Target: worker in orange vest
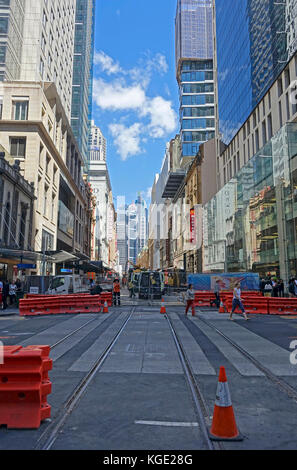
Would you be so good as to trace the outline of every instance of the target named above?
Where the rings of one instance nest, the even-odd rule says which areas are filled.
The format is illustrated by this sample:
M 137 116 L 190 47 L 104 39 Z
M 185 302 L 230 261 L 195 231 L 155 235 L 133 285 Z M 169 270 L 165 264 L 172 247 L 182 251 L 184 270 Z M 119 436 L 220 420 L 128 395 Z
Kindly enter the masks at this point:
M 121 294 L 120 283 L 118 279 L 115 279 L 114 283 L 113 284 L 113 294 L 114 306 L 118 305 L 117 304 L 117 301 L 119 306 L 121 305 L 120 292 Z

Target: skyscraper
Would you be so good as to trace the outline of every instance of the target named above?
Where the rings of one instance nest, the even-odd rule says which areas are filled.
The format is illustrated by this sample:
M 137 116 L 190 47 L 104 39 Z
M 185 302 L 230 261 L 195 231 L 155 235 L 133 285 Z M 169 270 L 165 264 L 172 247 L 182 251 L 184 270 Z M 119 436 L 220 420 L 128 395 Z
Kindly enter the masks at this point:
M 90 141 L 89 164 L 88 179 L 91 184 L 96 201 L 97 208 L 96 209 L 96 255 L 104 264 L 108 268 L 109 258 L 108 223 L 108 218 L 110 202 L 111 184 L 106 159 L 106 141 L 100 129 L 93 122 L 91 128 Z
M 297 49 L 296 32 L 296 13 L 297 9 L 296 0 L 288 0 L 284 2 L 276 2 L 272 0 L 220 0 L 216 0 L 216 32 L 218 79 L 218 108 L 220 122 L 219 127 L 221 138 L 225 144 L 229 144 L 236 133 L 260 101 L 281 72 Z
M 0 81 L 9 80 L 15 80 L 20 78 L 22 54 L 23 33 L 24 29 L 25 7 L 24 2 L 20 0 L 16 0 L 13 2 L 1 2 L 0 9 L 0 29 L 1 33 L 0 54 Z
M 200 144 L 214 137 L 215 129 L 213 55 L 213 10 L 212 0 L 178 0 L 175 24 L 176 72 L 180 93 L 180 113 L 182 152 L 182 166 L 190 161 L 197 154 Z
M 85 162 L 85 166 L 87 166 L 88 154 L 88 143 L 90 127 L 90 123 L 92 108 L 92 90 L 93 68 L 94 40 L 95 12 L 95 0 L 76 0 L 75 34 L 74 43 L 73 83 L 72 88 L 72 98 L 71 121 L 72 128 Z
M 22 56 L 20 77 L 13 77 L 13 79 L 20 79 L 26 81 L 34 81 L 38 82 L 43 81 L 54 82 L 68 119 L 70 122 L 71 112 L 72 82 L 73 72 L 74 41 L 75 21 L 75 3 L 71 0 L 65 0 L 62 2 L 58 2 L 51 0 L 26 0 L 25 5 L 25 14 L 23 31 Z

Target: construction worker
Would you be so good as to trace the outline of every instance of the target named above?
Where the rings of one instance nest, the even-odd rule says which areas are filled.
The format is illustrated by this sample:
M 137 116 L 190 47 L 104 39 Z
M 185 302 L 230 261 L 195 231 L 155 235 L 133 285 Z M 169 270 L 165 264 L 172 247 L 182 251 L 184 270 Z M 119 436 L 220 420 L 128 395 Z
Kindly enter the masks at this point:
M 120 283 L 118 279 L 115 279 L 114 283 L 113 284 L 113 294 L 114 306 L 116 306 L 118 301 L 118 303 L 119 307 L 121 305 L 120 294 Z

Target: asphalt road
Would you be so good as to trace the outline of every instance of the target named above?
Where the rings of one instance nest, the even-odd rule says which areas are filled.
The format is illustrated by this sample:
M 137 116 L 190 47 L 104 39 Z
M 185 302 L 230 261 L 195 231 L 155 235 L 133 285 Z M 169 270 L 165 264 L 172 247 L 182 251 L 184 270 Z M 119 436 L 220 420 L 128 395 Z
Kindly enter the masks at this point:
M 51 443 L 51 449 L 102 450 L 205 450 L 207 446 L 166 316 L 159 314 L 160 302 L 132 301 L 124 295 L 121 307 L 113 307 L 108 314 L 68 315 L 24 318 L 14 315 L 0 317 L 0 340 L 6 345 L 20 344 L 24 345 L 45 344 L 56 345 L 51 352 L 54 363 L 50 376 L 53 386 L 52 394 L 47 397 L 52 409 L 51 421 L 43 422 L 39 430 L 10 430 L 0 427 L 0 449 L 28 449 L 43 448 L 63 413 L 66 404 L 76 388 L 87 375 L 121 328 L 125 325 L 113 346 L 94 374 L 76 405 L 63 422 Z M 297 391 L 297 366 L 290 363 L 290 342 L 297 338 L 297 319 L 293 317 L 251 315 L 247 323 L 239 314 L 232 323 L 227 315 L 219 314 L 213 309 L 197 309 L 195 317 L 184 315 L 184 308 L 171 298 L 167 298 L 166 308 L 206 403 L 208 416 L 212 418 L 220 366 L 225 366 L 237 424 L 245 439 L 240 442 L 224 442 L 223 449 L 295 449 L 297 440 L 297 400 L 266 377 L 265 373 L 226 340 L 228 338 L 240 347 L 280 381 L 288 384 Z

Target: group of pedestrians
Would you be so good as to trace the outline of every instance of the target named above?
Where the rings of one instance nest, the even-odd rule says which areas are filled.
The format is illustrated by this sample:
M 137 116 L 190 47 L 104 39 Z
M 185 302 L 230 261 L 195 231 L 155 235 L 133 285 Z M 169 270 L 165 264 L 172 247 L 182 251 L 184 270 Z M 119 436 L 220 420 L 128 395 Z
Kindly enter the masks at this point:
M 15 304 L 16 304 L 16 296 L 17 290 L 21 290 L 21 282 L 18 278 L 16 281 L 11 281 L 1 280 L 0 283 L 0 303 L 2 303 L 2 310 L 6 310 L 8 306 L 8 297 L 9 299 L 9 305 L 11 306 Z
M 281 279 L 277 279 L 276 277 L 272 278 L 269 275 L 269 277 L 261 279 L 260 284 L 260 290 L 263 296 L 282 297 L 286 296 L 285 295 L 285 288 L 284 281 Z
M 233 320 L 233 315 L 237 307 L 241 310 L 245 320 L 249 320 L 246 314 L 244 306 L 241 299 L 241 292 L 240 283 L 238 280 L 235 285 L 233 292 L 232 310 L 229 317 L 230 320 Z M 185 315 L 187 316 L 188 312 L 191 307 L 192 311 L 192 316 L 195 316 L 195 292 L 191 283 L 186 292 L 185 298 L 186 302 L 186 306 Z M 218 308 L 220 304 L 220 285 L 218 280 L 216 283 L 214 291 Z

